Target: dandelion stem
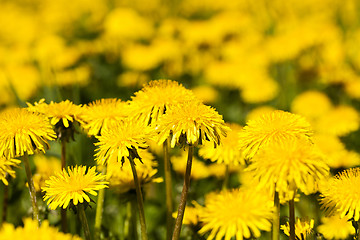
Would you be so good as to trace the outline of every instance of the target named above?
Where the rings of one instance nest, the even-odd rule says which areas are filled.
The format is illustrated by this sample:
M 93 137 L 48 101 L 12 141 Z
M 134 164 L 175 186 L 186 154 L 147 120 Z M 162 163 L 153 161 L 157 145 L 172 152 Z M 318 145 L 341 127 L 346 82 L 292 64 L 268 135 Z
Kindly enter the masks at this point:
M 84 206 L 84 204 L 80 204 L 82 203 L 78 204 L 78 212 L 79 216 L 84 232 L 85 238 L 86 240 L 90 240 L 91 238 L 90 232 L 86 216 Z
M 67 233 L 68 229 L 67 222 L 67 213 L 66 209 L 61 208 L 61 226 L 62 232 Z M 66 141 L 62 140 L 61 141 L 61 163 L 62 169 L 65 169 L 66 167 Z
M 30 165 L 28 155 L 26 152 L 23 156 L 23 160 L 25 167 L 26 174 L 29 187 L 29 191 L 32 204 L 33 212 L 33 219 L 37 221 L 39 225 L 41 224 L 39 216 L 39 211 L 37 206 L 36 193 L 33 181 Z
M 357 223 L 357 227 L 356 232 L 357 230 L 357 237 L 356 235 L 357 239 L 358 240 L 360 240 L 360 218 Z
M 225 173 L 222 189 L 224 190 L 228 189 L 229 183 L 229 164 L 226 164 L 225 169 Z
M 140 185 L 137 174 L 134 161 L 131 155 L 130 154 L 129 159 L 133 175 L 136 191 L 138 206 L 140 220 L 141 230 L 141 238 L 142 240 L 146 240 L 148 239 L 146 230 L 146 226 L 144 210 L 142 193 L 141 190 Z
M 164 172 L 165 178 L 166 198 L 166 228 L 167 230 L 166 235 L 166 239 L 169 240 L 171 239 L 171 236 L 173 224 L 173 220 L 172 215 L 173 209 L 172 188 L 171 168 L 170 164 L 169 145 L 169 141 L 168 139 L 163 143 L 164 157 Z
M 289 216 L 290 232 L 290 240 L 295 240 L 295 213 L 294 198 L 292 198 L 289 202 Z
M 4 185 L 3 200 L 2 213 L 2 217 L 1 226 L 2 224 L 2 223 L 6 222 L 7 216 L 8 200 L 9 187 L 8 185 Z M 9 174 L 6 174 L 6 179 L 9 179 Z
M 131 198 L 129 202 L 127 204 L 127 222 L 126 235 L 126 239 L 138 239 L 137 225 L 136 204 L 137 204 L 135 200 L 134 202 L 135 199 Z
M 275 191 L 274 196 L 274 206 L 275 208 L 273 218 L 272 230 L 271 234 L 272 240 L 279 240 L 279 236 L 280 220 L 280 203 L 279 196 L 278 192 Z
M 104 188 L 99 190 L 98 198 L 97 203 L 96 209 L 95 224 L 95 239 L 100 239 L 101 229 L 102 220 L 103 210 L 105 195 L 105 190 Z M 101 173 L 103 174 L 101 175 L 105 175 L 107 170 L 107 167 L 105 166 L 104 165 Z
M 177 217 L 176 219 L 172 240 L 177 240 L 179 239 L 182 225 L 182 223 L 185 211 L 186 201 L 190 185 L 190 180 L 192 163 L 193 153 L 193 146 L 189 146 L 188 149 L 188 156 L 186 170 L 184 179 L 184 183 L 179 204 Z

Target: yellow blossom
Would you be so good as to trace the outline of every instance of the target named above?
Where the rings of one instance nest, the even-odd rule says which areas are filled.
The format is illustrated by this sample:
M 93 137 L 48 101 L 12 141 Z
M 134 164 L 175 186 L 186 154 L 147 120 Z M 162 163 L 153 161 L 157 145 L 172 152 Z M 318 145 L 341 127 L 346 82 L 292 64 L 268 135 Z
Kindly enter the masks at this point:
M 192 92 L 184 87 L 179 83 L 175 81 L 167 80 L 154 80 L 149 83 L 143 87 L 140 91 L 136 92 L 132 98 L 131 105 L 132 110 L 134 114 L 140 116 L 141 121 L 148 123 L 152 123 L 157 121 L 166 112 L 168 108 L 174 105 L 188 101 L 191 101 L 195 99 L 195 97 Z
M 27 217 L 24 221 L 24 226 L 15 228 L 12 224 L 8 223 L 3 223 L 3 224 L 0 230 L 0 239 L 5 240 L 22 239 L 25 237 L 34 240 L 52 239 L 53 240 L 81 240 L 81 238 L 75 235 L 67 234 L 59 232 L 58 228 L 50 226 L 49 221 L 47 220 L 43 220 L 41 226 L 39 226 L 38 222 Z
M 184 144 L 195 145 L 202 144 L 206 141 L 214 142 L 214 145 L 219 145 L 221 142 L 221 135 L 225 137 L 228 130 L 228 128 L 224 123 L 222 116 L 217 113 L 215 109 L 196 101 L 190 101 L 182 104 L 178 104 L 170 107 L 167 110 L 166 114 L 162 116 L 158 122 L 156 129 L 159 132 L 158 143 L 161 144 L 170 136 L 171 140 L 170 144 L 172 148 L 177 144 L 183 145 Z
M 83 128 L 87 131 L 88 135 L 93 136 L 98 135 L 102 133 L 104 129 L 108 128 L 112 124 L 124 120 L 129 115 L 128 104 L 129 103 L 123 102 L 119 99 L 113 98 L 108 99 L 101 99 L 90 103 L 86 106 L 84 108 L 81 118 L 83 122 L 82 124 Z
M 239 134 L 239 146 L 243 151 L 245 157 L 250 159 L 254 157 L 259 148 L 269 144 L 270 143 L 277 143 L 281 144 L 290 140 L 302 138 L 309 138 L 312 134 L 311 126 L 304 118 L 298 115 L 283 111 L 277 110 L 270 113 L 262 115 L 258 118 L 253 120 L 249 120 L 247 124 Z
M 45 191 L 44 200 L 48 202 L 49 208 L 53 210 L 60 206 L 64 209 L 68 207 L 70 203 L 76 205 L 85 201 L 90 202 L 89 194 L 94 195 L 98 195 L 96 191 L 107 187 L 108 182 L 105 181 L 105 176 L 95 172 L 95 167 L 76 166 L 74 167 L 68 167 L 68 169 L 63 169 L 62 171 L 55 173 L 55 175 L 51 176 L 49 180 L 45 181 L 45 187 L 41 188 L 44 193 Z
M 341 172 L 331 179 L 325 183 L 321 188 L 321 198 L 320 202 L 323 209 L 325 209 L 327 213 L 331 214 L 339 214 L 340 218 L 353 219 L 357 222 L 360 218 L 360 195 L 358 189 L 360 182 L 360 168 L 351 168 Z
M 223 239 L 230 240 L 233 236 L 238 240 L 242 240 L 245 238 L 249 238 L 252 236 L 256 238 L 260 237 L 262 231 L 270 231 L 271 227 L 271 221 L 273 213 L 273 203 L 270 196 L 262 192 L 258 192 L 253 189 L 236 189 L 229 191 L 224 191 L 217 194 L 212 194 L 206 198 L 205 204 L 204 208 L 200 211 L 200 220 L 203 224 L 203 226 L 198 233 L 202 234 L 209 232 L 208 240 L 215 239 Z
M 260 149 L 257 155 L 254 156 L 252 163 L 247 169 L 248 171 L 252 171 L 254 177 L 259 183 L 259 188 L 264 187 L 272 192 L 278 192 L 280 199 L 286 200 L 294 197 L 296 193 L 296 189 L 299 189 L 306 194 L 310 194 L 317 190 L 316 184 L 319 180 L 323 179 L 328 175 L 329 169 L 325 162 L 321 153 L 310 143 L 304 139 L 295 141 L 275 142 Z
M 14 108 L 6 110 L 0 114 L 0 155 L 9 158 L 18 157 L 26 154 L 32 155 L 37 151 L 46 152 L 44 151 L 49 148 L 48 140 L 54 140 L 56 136 L 47 118 L 40 114 L 30 112 L 23 108 Z
M 127 119 L 122 122 L 112 124 L 105 129 L 100 136 L 95 136 L 100 141 L 94 144 L 99 147 L 96 149 L 97 153 L 95 154 L 96 160 L 98 164 L 103 165 L 108 164 L 110 159 L 114 156 L 118 162 L 124 163 L 125 159 L 132 158 L 138 158 L 141 162 L 141 158 L 138 154 L 139 149 L 144 149 L 148 147 L 146 140 L 152 136 L 151 129 L 142 122 Z

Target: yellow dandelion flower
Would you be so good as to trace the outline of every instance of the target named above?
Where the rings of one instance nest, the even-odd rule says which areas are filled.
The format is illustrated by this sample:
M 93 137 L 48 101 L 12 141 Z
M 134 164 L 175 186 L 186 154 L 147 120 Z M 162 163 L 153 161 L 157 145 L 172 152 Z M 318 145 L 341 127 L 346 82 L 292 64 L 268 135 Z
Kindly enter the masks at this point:
M 323 217 L 321 220 L 322 224 L 317 227 L 318 232 L 322 234 L 323 235 L 325 239 L 347 239 L 350 235 L 354 235 L 355 234 L 355 230 L 353 226 L 352 225 L 351 221 L 349 221 L 345 218 L 340 218 L 339 214 L 334 216 L 328 217 Z
M 214 145 L 220 145 L 221 135 L 226 136 L 226 132 L 229 130 L 221 116 L 217 113 L 215 109 L 196 101 L 190 101 L 182 104 L 178 104 L 168 108 L 166 113 L 158 122 L 156 129 L 159 133 L 158 140 L 158 144 L 162 144 L 170 135 L 171 139 L 170 144 L 172 148 L 177 144 L 181 145 L 186 144 L 194 145 L 203 144 L 203 141 L 210 141 L 214 143 Z
M 332 108 L 332 104 L 331 101 L 327 95 L 321 92 L 317 91 L 306 91 L 296 96 L 291 105 L 291 110 L 295 113 L 303 116 L 310 120 L 316 119 L 317 118 L 327 113 Z
M 332 134 L 338 136 L 343 136 L 348 134 L 359 129 L 360 125 L 360 118 L 359 114 L 356 109 L 350 106 L 340 105 L 342 106 L 338 106 L 325 114 L 314 123 L 314 130 L 320 133 Z
M 33 176 L 34 185 L 36 192 L 40 192 L 43 186 L 44 187 L 45 185 L 45 181 L 49 179 L 55 172 L 58 172 L 62 170 L 61 163 L 60 159 L 56 157 L 52 157 L 46 156 L 42 154 L 37 154 L 39 155 L 34 155 L 33 160 L 35 164 L 36 168 L 36 172 Z
M 118 122 L 129 116 L 128 103 L 124 102 L 123 103 L 120 99 L 112 98 L 110 99 L 105 99 L 97 100 L 88 104 L 85 108 L 81 117 L 84 123 L 82 125 L 85 130 L 87 130 L 88 135 L 95 136 L 101 134 L 103 130 L 113 123 Z
M 140 116 L 141 120 L 147 123 L 150 123 L 158 121 L 159 117 L 163 115 L 170 106 L 189 101 L 195 100 L 195 97 L 192 92 L 184 87 L 179 83 L 175 81 L 167 80 L 156 80 L 150 82 L 146 85 L 132 97 L 131 106 L 134 113 Z
M 210 175 L 209 169 L 204 162 L 194 157 L 193 156 L 192 165 L 191 178 L 196 180 L 201 179 L 203 179 L 209 177 Z M 180 156 L 172 156 L 171 161 L 173 170 L 180 175 L 184 177 L 187 163 L 187 154 L 184 150 Z
M 21 162 L 20 160 L 14 159 L 7 159 L 3 157 L 0 157 L 0 180 L 6 185 L 8 185 L 7 175 L 9 175 L 14 178 L 15 178 L 16 175 L 14 170 L 13 169 L 14 167 L 18 167 L 18 166 Z
M 247 169 L 248 171 L 252 171 L 254 177 L 259 183 L 259 187 L 264 187 L 272 192 L 278 192 L 280 199 L 294 198 L 296 189 L 299 189 L 306 194 L 313 193 L 316 189 L 316 182 L 324 178 L 328 175 L 329 169 L 323 158 L 323 155 L 314 147 L 315 146 L 304 139 L 296 141 L 288 141 L 280 143 L 276 143 L 270 144 L 260 150 L 256 156 L 255 154 L 252 164 Z
M 4 111 L 0 115 L 0 155 L 9 158 L 18 157 L 23 155 L 26 153 L 30 155 L 34 154 L 37 151 L 45 152 L 45 149 L 49 148 L 48 140 L 54 140 L 56 136 L 46 117 L 36 113 L 32 113 L 22 108 L 15 108 Z
M 250 159 L 254 157 L 259 148 L 268 144 L 274 142 L 282 143 L 291 140 L 289 139 L 308 138 L 311 136 L 312 132 L 310 124 L 301 116 L 280 110 L 277 110 L 270 113 L 262 115 L 262 116 L 256 119 L 248 121 L 247 125 L 243 129 L 239 134 L 239 145 L 243 152 L 245 158 Z
M 151 129 L 142 122 L 138 121 L 133 121 L 128 119 L 116 124 L 113 124 L 104 130 L 100 136 L 96 136 L 99 141 L 95 145 L 99 147 L 96 149 L 97 153 L 95 154 L 96 160 L 99 165 L 104 165 L 108 163 L 110 158 L 115 154 L 117 161 L 124 163 L 125 162 L 125 158 L 129 159 L 130 157 L 137 158 L 141 161 L 140 157 L 137 152 L 141 149 L 144 149 L 148 147 L 146 142 L 147 138 L 151 137 Z
M 331 215 L 335 213 L 339 213 L 341 218 L 352 219 L 352 218 L 356 221 L 358 221 L 360 217 L 360 195 L 358 189 L 360 182 L 360 168 L 350 168 L 338 174 L 334 177 L 325 183 L 321 188 L 321 198 L 320 202 L 323 208 L 327 213 Z
M 260 106 L 250 111 L 246 116 L 246 121 L 254 120 L 260 117 L 265 114 L 268 114 L 276 110 L 276 109 L 270 106 Z
M 270 196 L 261 192 L 254 191 L 254 189 L 235 189 L 230 191 L 226 191 L 216 194 L 212 194 L 206 198 L 205 206 L 200 213 L 200 220 L 203 226 L 198 233 L 203 234 L 210 231 L 210 235 L 206 238 L 209 240 L 214 239 L 224 239 L 229 240 L 234 237 L 239 240 L 253 236 L 256 238 L 260 237 L 262 231 L 271 231 L 271 221 L 273 214 L 273 203 Z
M 120 193 L 128 192 L 131 189 L 135 189 L 135 185 L 131 168 L 129 160 L 123 163 L 124 164 L 119 163 L 114 155 L 109 161 L 107 169 L 106 179 L 109 181 L 109 187 Z M 140 149 L 138 153 L 141 158 L 143 163 L 136 166 L 136 170 L 139 181 L 141 185 L 152 182 L 159 182 L 163 180 L 160 178 L 154 178 L 158 171 L 156 170 L 157 165 L 157 161 L 156 163 L 152 154 L 146 150 L 142 150 Z
M 26 237 L 27 239 L 36 240 L 50 239 L 55 240 L 80 240 L 83 239 L 75 235 L 67 234 L 59 232 L 58 228 L 50 226 L 49 221 L 43 219 L 41 226 L 39 226 L 38 222 L 27 217 L 24 221 L 24 226 L 15 228 L 12 224 L 8 223 L 3 223 L 2 227 L 0 230 L 0 235 L 2 240 L 23 239 Z
M 68 170 L 64 169 L 60 172 L 58 172 L 53 176 L 51 176 L 49 180 L 45 181 L 45 187 L 42 188 L 42 191 L 45 192 L 44 199 L 48 204 L 50 209 L 55 209 L 60 206 L 64 209 L 68 207 L 70 203 L 76 205 L 85 201 L 90 202 L 89 194 L 96 196 L 97 195 L 96 191 L 107 187 L 108 182 L 105 181 L 105 176 L 102 175 L 95 172 L 95 167 L 88 168 L 85 166 L 77 166 L 73 167 L 68 167 Z
M 41 113 L 48 117 L 50 119 L 50 123 L 55 126 L 58 124 L 66 128 L 69 128 L 71 123 L 75 121 L 82 121 L 79 117 L 82 112 L 81 106 L 73 104 L 71 101 L 67 100 L 56 103 L 52 101 L 48 104 L 45 103 L 45 99 L 41 99 L 39 102 L 34 104 L 27 103 L 28 107 L 27 109 L 32 112 L 36 112 Z
M 230 124 L 226 124 L 231 131 L 228 132 L 226 137 L 222 138 L 222 143 L 218 146 L 214 147 L 214 144 L 207 142 L 200 148 L 199 153 L 200 156 L 206 159 L 210 159 L 213 162 L 229 164 L 236 165 L 240 164 L 245 166 L 245 161 L 243 156 L 238 146 L 239 138 L 239 134 L 242 129 L 240 125 L 234 123 Z
M 306 240 L 308 236 L 312 233 L 314 225 L 314 219 L 309 220 L 297 218 L 296 220 L 295 227 L 295 231 L 296 239 Z M 290 226 L 288 221 L 286 224 L 287 225 L 281 225 L 280 229 L 281 228 L 288 237 L 290 234 Z

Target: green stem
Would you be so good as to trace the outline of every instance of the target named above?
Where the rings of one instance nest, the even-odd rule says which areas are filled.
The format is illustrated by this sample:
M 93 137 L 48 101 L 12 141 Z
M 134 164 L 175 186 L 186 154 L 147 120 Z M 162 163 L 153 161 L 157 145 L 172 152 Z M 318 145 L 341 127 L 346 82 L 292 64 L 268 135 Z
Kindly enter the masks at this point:
M 4 185 L 3 198 L 2 215 L 1 226 L 2 224 L 2 223 L 6 222 L 7 216 L 8 200 L 8 195 L 9 189 L 8 185 Z M 6 177 L 9 181 L 9 174 L 6 174 Z
M 193 146 L 189 146 L 186 170 L 184 178 L 184 183 L 183 187 L 179 204 L 177 217 L 175 223 L 174 231 L 173 233 L 172 240 L 178 240 L 180 236 L 183 218 L 184 217 L 186 202 L 190 184 L 191 171 L 193 154 Z
M 136 189 L 137 200 L 139 213 L 141 229 L 141 238 L 142 240 L 146 240 L 148 239 L 146 230 L 146 226 L 144 210 L 142 193 L 141 190 L 140 185 L 137 174 L 134 161 L 131 155 L 130 154 L 129 159 L 133 175 L 135 187 Z
M 23 156 L 23 160 L 25 167 L 26 174 L 29 187 L 29 191 L 32 204 L 33 214 L 33 219 L 37 221 L 39 225 L 41 224 L 39 216 L 39 211 L 37 206 L 36 193 L 33 181 L 30 165 L 28 155 L 26 152 Z
M 171 236 L 173 224 L 173 220 L 172 215 L 173 209 L 172 188 L 171 166 L 170 164 L 169 145 L 169 141 L 168 139 L 163 143 L 164 157 L 164 172 L 165 178 L 166 198 L 166 227 L 167 231 L 166 234 L 166 239 L 169 240 L 171 239 Z
M 280 222 L 280 203 L 279 196 L 278 192 L 275 191 L 274 196 L 274 205 L 275 209 L 274 211 L 273 220 L 271 236 L 271 240 L 279 240 L 279 236 Z
M 97 203 L 95 221 L 95 239 L 100 239 L 101 232 L 101 228 L 102 220 L 103 210 L 105 195 L 105 190 L 104 188 L 99 190 L 98 198 Z M 104 164 L 102 171 L 102 175 L 105 175 L 107 170 L 107 168 Z
M 84 206 L 85 205 L 80 203 L 76 206 L 78 206 L 78 211 L 80 220 L 84 231 L 85 239 L 87 240 L 91 240 L 91 237 L 89 228 L 85 212 Z
M 136 203 L 137 205 L 136 201 L 133 200 L 135 199 L 131 199 L 127 204 L 127 212 L 126 235 L 126 239 L 138 239 L 137 224 Z
M 290 232 L 290 238 L 288 239 L 292 240 L 295 240 L 295 209 L 294 198 L 289 201 L 289 216 Z
M 224 190 L 228 189 L 229 181 L 229 166 L 230 165 L 226 164 L 225 173 L 224 180 L 222 188 Z
M 62 232 L 66 233 L 68 232 L 67 219 L 67 213 L 66 209 L 61 208 L 61 226 Z M 62 169 L 65 169 L 66 167 L 66 141 L 62 140 L 61 141 L 61 163 Z

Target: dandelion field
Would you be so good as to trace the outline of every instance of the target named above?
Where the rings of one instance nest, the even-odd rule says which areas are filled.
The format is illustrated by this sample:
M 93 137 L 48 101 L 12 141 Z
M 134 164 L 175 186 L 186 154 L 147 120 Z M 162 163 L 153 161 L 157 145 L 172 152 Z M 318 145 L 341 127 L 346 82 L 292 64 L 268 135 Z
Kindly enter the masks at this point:
M 163 240 L 298 239 L 360 239 L 360 26 L 360 2 L 355 0 L 252 1 L 176 0 L 167 1 L 115 0 L 70 1 L 20 0 L 0 0 L 0 223 L 0 239 L 76 239 Z

